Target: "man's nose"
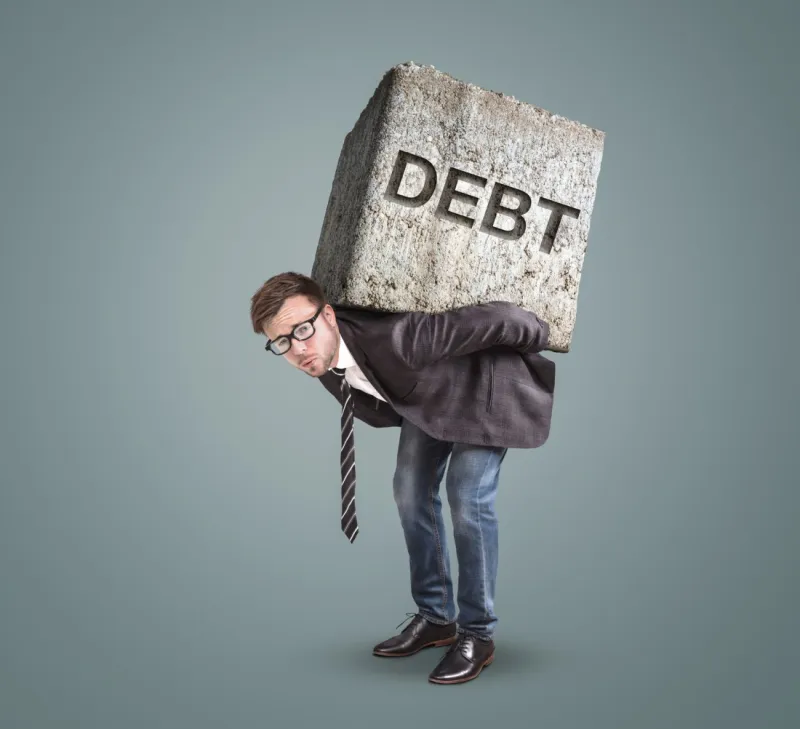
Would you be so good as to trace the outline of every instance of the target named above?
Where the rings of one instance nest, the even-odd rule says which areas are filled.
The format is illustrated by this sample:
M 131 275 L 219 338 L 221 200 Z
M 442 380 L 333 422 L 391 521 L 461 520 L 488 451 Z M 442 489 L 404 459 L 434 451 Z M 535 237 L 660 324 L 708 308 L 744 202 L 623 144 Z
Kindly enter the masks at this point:
M 300 342 L 295 339 L 291 339 L 291 346 L 294 350 L 297 355 L 300 356 L 304 355 L 306 351 L 306 346 L 304 342 Z

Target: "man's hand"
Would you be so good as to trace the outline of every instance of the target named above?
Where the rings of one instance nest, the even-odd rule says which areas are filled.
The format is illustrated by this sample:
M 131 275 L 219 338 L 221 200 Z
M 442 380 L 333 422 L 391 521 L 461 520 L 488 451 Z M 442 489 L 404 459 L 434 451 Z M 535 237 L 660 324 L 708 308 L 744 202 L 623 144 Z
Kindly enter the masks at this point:
M 476 305 L 463 306 L 443 313 L 407 312 L 395 325 L 392 332 L 392 347 L 411 370 L 419 370 L 443 358 L 468 354 L 497 346 L 507 346 L 524 353 L 539 352 L 546 346 L 549 336 L 549 324 L 531 312 L 509 302 L 495 301 Z

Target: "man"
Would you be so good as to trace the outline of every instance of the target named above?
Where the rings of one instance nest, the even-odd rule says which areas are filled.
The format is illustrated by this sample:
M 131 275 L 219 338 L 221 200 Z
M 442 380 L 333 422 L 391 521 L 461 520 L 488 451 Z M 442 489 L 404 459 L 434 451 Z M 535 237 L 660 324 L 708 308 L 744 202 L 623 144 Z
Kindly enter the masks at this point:
M 539 354 L 548 342 L 549 325 L 534 314 L 507 302 L 490 302 L 435 314 L 419 312 L 390 313 L 330 305 L 315 280 L 289 271 L 267 280 L 251 299 L 251 318 L 255 333 L 267 336 L 266 349 L 322 383 L 342 405 L 342 530 L 353 543 L 359 530 L 355 507 L 355 473 L 353 416 L 375 427 L 401 427 L 393 489 L 409 555 L 412 596 L 418 611 L 402 632 L 374 646 L 373 654 L 385 657 L 409 656 L 428 646 L 451 646 L 428 677 L 434 683 L 459 683 L 476 678 L 494 658 L 493 636 L 497 621 L 494 604 L 498 556 L 498 528 L 494 505 L 501 464 L 509 447 L 534 448 L 543 444 L 549 433 L 556 365 Z M 454 596 L 439 490 L 448 459 L 446 486 L 459 568 L 458 595 Z

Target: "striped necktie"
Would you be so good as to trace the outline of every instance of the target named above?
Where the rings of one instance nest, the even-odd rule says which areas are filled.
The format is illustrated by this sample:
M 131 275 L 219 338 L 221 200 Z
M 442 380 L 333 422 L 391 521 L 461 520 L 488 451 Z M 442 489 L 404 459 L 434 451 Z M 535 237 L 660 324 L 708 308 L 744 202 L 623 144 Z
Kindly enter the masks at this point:
M 355 487 L 356 477 L 354 447 L 354 408 L 351 388 L 345 377 L 345 370 L 341 368 L 332 368 L 333 372 L 341 377 L 341 387 L 343 408 L 341 418 L 341 434 L 342 444 L 340 452 L 342 481 L 341 486 L 341 505 L 342 509 L 341 526 L 345 536 L 353 543 L 359 530 L 356 514 L 355 497 Z

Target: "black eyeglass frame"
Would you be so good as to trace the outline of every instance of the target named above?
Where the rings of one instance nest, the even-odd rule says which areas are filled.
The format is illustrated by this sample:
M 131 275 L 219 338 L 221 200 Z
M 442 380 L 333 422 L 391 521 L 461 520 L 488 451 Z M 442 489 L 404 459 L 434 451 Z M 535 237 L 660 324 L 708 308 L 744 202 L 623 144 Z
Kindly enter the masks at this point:
M 315 313 L 314 316 L 307 320 L 296 324 L 288 335 L 281 335 L 274 340 L 267 339 L 265 346 L 265 350 L 277 356 L 284 356 L 291 348 L 291 341 L 293 338 L 299 341 L 304 341 L 311 338 L 315 334 L 316 330 L 314 323 L 316 319 L 325 307 L 325 304 L 322 304 Z M 279 353 L 271 349 L 271 344 L 279 339 L 285 338 L 283 337 L 289 338 L 289 348 L 287 348 L 286 352 Z M 304 339 L 300 339 L 295 336 L 295 330 L 305 324 L 311 324 L 312 328 L 312 331 L 310 335 Z

